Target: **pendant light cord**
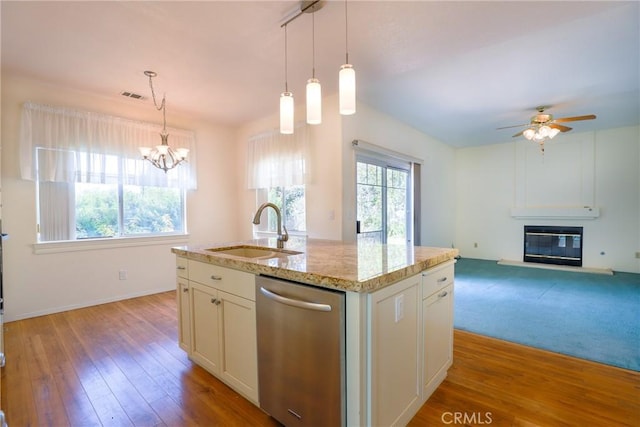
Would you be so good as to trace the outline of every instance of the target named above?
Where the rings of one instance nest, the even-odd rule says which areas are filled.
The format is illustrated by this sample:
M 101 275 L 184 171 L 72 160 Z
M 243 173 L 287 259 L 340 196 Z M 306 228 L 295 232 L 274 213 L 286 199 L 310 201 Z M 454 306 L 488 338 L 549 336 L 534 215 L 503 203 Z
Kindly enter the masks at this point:
M 346 58 L 346 62 L 344 63 L 348 64 L 349 63 L 348 44 L 348 24 L 347 5 L 347 0 L 345 0 L 345 44 Z
M 288 82 L 287 63 L 287 27 L 285 24 L 284 28 L 285 34 L 285 45 L 284 60 L 285 80 L 285 92 L 288 92 Z
M 153 87 L 152 80 L 153 75 L 152 74 L 148 74 L 149 80 L 149 84 L 151 89 L 153 102 L 156 109 L 163 112 L 163 133 L 166 134 L 166 98 L 164 95 L 162 101 L 159 107 L 158 106 L 156 99 L 155 92 Z
M 315 13 L 312 13 L 312 65 L 312 78 L 315 78 Z

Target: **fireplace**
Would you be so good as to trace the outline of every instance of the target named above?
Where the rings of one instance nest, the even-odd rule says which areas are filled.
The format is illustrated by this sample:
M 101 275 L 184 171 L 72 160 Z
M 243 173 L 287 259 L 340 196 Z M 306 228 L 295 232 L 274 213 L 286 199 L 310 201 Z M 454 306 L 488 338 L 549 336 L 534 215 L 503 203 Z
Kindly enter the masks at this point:
M 582 266 L 583 227 L 549 226 L 534 226 L 524 225 L 524 262 L 530 262 L 561 265 L 576 266 Z

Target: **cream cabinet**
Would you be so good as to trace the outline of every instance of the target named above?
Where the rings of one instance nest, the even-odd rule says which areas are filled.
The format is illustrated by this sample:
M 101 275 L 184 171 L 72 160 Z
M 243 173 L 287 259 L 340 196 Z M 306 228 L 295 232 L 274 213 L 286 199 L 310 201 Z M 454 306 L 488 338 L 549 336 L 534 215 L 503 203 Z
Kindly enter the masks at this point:
M 178 294 L 188 296 L 188 302 L 186 306 L 180 301 L 179 323 L 188 318 L 190 344 L 187 350 L 191 359 L 256 404 L 258 404 L 257 348 L 255 310 L 255 276 L 252 274 L 201 262 L 189 260 L 186 269 L 188 273 L 187 291 Z M 183 331 L 180 337 L 187 336 L 187 332 Z M 180 276 L 177 283 L 182 286 Z
M 371 425 L 387 426 L 407 424 L 421 406 L 420 373 L 420 344 L 421 275 L 418 274 L 369 295 L 370 331 L 370 352 L 371 358 L 369 378 L 371 385 L 371 393 L 369 405 Z
M 189 352 L 191 345 L 190 316 L 190 304 L 188 276 L 188 266 L 187 259 L 183 257 L 177 257 L 176 261 L 177 271 L 177 296 L 178 318 L 178 325 L 179 345 L 184 351 Z
M 454 275 L 454 262 L 450 262 L 423 273 L 422 282 L 422 358 L 422 402 L 426 401 L 445 378 L 448 370 L 452 363 L 453 351 L 453 321 Z

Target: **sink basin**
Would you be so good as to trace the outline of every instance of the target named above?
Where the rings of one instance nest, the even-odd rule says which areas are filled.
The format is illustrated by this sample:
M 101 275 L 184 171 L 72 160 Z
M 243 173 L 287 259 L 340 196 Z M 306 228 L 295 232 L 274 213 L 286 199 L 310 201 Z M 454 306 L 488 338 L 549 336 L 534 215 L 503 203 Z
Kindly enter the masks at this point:
M 291 251 L 280 249 L 252 246 L 241 245 L 241 246 L 215 248 L 205 249 L 208 251 L 214 252 L 218 254 L 227 255 L 235 257 L 254 259 L 267 259 L 279 257 L 286 257 L 293 255 L 301 254 L 301 252 Z

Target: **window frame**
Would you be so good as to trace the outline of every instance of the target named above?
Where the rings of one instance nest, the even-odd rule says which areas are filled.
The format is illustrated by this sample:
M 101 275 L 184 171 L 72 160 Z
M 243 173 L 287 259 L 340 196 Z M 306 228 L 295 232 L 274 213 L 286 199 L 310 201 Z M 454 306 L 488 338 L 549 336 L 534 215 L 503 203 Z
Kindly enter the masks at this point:
M 34 253 L 55 252 L 73 250 L 81 250 L 86 247 L 90 248 L 98 246 L 109 247 L 119 247 L 150 243 L 156 241 L 160 242 L 166 240 L 178 243 L 186 242 L 187 230 L 187 189 L 179 187 L 167 187 L 150 185 L 130 184 L 126 184 L 123 175 L 123 164 L 130 160 L 125 157 L 114 155 L 117 163 L 117 176 L 111 175 L 115 182 L 89 183 L 96 185 L 114 185 L 118 204 L 117 209 L 117 233 L 112 236 L 100 236 L 81 238 L 54 240 L 41 240 L 41 227 L 43 215 L 41 192 L 41 184 L 48 181 L 35 180 L 36 210 L 36 242 L 34 246 Z M 178 191 L 181 216 L 181 223 L 179 231 L 166 232 L 136 233 L 125 234 L 125 189 L 126 185 L 133 185 L 142 188 L 163 188 L 174 189 Z M 76 226 L 77 214 L 75 202 L 77 194 L 77 181 L 58 183 L 66 185 L 66 190 L 68 197 L 69 211 L 66 219 L 70 228 Z M 120 243 L 99 245 L 100 241 L 120 241 Z M 82 242 L 89 242 L 83 246 Z M 38 167 L 36 161 L 36 172 Z M 46 150 L 46 148 L 37 148 Z

